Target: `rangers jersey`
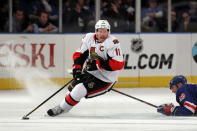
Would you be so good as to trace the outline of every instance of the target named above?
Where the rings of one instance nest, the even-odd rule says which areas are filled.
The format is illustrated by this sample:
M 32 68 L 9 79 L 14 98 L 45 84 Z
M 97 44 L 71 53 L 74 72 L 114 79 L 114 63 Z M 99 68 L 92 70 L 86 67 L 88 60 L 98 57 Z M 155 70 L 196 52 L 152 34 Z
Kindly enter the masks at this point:
M 179 88 L 176 93 L 176 100 L 180 105 L 175 108 L 174 115 L 177 116 L 190 116 L 194 114 L 196 115 L 197 98 L 197 85 L 191 84 L 185 84 Z
M 102 65 L 102 63 L 98 61 L 96 61 L 96 63 L 98 70 L 92 71 L 88 71 L 88 73 L 89 73 L 101 80 L 105 82 L 107 82 L 111 83 L 117 81 L 118 77 L 118 72 L 123 68 L 124 64 L 123 56 L 119 41 L 113 36 L 109 35 L 107 39 L 102 43 L 100 43 L 97 41 L 96 34 L 94 33 L 88 33 L 83 37 L 80 49 L 79 49 L 73 54 L 73 58 L 74 62 L 73 69 L 82 69 L 86 60 L 86 59 L 90 59 L 90 53 L 92 49 L 104 60 L 105 60 L 105 66 L 107 63 L 107 67 Z

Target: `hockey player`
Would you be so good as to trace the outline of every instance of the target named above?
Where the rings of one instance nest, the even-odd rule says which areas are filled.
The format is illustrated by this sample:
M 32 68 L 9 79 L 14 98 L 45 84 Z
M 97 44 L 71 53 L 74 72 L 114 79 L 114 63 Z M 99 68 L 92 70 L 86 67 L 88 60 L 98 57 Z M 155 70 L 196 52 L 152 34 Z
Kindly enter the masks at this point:
M 174 106 L 171 102 L 170 104 L 166 104 L 160 105 L 157 109 L 158 112 L 166 115 L 179 116 L 191 116 L 195 115 L 196 117 L 197 113 L 196 109 L 197 103 L 197 85 L 191 84 L 187 84 L 187 81 L 185 77 L 181 75 L 177 76 L 175 76 L 171 81 L 169 85 L 172 92 L 176 94 L 176 100 L 179 104 L 181 106 Z
M 76 104 L 80 102 L 81 98 L 85 97 L 86 98 L 91 98 L 96 96 L 101 95 L 109 91 L 113 86 L 117 80 L 118 76 L 118 72 L 123 68 L 124 64 L 123 56 L 119 41 L 115 37 L 110 34 L 110 26 L 107 20 L 99 20 L 95 26 L 95 33 L 88 33 L 83 37 L 80 49 L 77 50 L 73 55 L 73 62 L 74 60 L 73 69 L 73 76 L 74 80 L 68 89 L 69 89 L 65 97 L 60 104 L 53 108 L 48 110 L 47 113 L 50 116 L 55 116 L 68 111 L 73 108 Z M 83 68 L 84 64 L 86 65 L 84 70 Z

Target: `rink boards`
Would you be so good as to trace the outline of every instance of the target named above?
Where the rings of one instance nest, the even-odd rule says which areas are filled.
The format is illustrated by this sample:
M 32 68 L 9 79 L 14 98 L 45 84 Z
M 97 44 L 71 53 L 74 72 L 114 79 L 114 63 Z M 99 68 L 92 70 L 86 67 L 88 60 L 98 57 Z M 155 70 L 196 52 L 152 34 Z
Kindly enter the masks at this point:
M 119 81 L 114 87 L 167 87 L 170 80 L 173 76 L 181 74 L 186 76 L 189 82 L 197 83 L 197 68 L 196 70 L 197 62 L 196 58 L 197 56 L 197 43 L 195 47 L 197 40 L 197 34 L 193 33 L 167 34 L 169 33 L 159 34 L 154 33 L 150 34 L 113 34 L 120 41 L 124 56 L 125 64 L 124 69 L 119 74 Z M 0 89 L 14 89 L 25 88 L 25 82 L 30 79 L 37 79 L 34 81 L 42 81 L 47 80 L 56 84 L 63 85 L 73 77 L 70 73 L 73 64 L 72 55 L 76 49 L 80 47 L 81 41 L 83 34 L 46 34 L 48 35 L 40 34 L 0 34 L 0 81 L 1 85 Z

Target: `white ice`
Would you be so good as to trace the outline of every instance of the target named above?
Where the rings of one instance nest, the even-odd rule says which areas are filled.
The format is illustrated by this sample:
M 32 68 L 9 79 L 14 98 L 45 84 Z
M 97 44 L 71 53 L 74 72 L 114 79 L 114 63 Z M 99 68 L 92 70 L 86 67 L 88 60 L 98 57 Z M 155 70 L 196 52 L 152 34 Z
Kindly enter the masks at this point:
M 13 130 L 22 131 L 170 131 L 174 130 L 179 131 L 197 131 L 197 117 L 181 117 L 165 116 L 161 114 L 157 113 L 156 108 L 117 93 L 112 91 L 109 92 L 104 95 L 90 99 L 82 99 L 80 103 L 73 108 L 70 112 L 56 117 L 50 117 L 46 115 L 46 111 L 50 108 L 55 106 L 64 98 L 66 90 L 67 89 L 63 90 L 47 102 L 42 106 L 29 115 L 30 120 L 22 120 L 21 118 L 35 108 L 42 102 L 57 90 L 59 88 L 51 88 L 44 87 L 36 90 L 32 95 L 28 89 L 4 91 L 0 91 L 0 131 L 15 131 Z M 168 88 L 120 88 L 122 89 L 117 89 L 130 95 L 146 101 L 156 105 L 172 102 L 177 105 L 174 94 L 172 94 Z

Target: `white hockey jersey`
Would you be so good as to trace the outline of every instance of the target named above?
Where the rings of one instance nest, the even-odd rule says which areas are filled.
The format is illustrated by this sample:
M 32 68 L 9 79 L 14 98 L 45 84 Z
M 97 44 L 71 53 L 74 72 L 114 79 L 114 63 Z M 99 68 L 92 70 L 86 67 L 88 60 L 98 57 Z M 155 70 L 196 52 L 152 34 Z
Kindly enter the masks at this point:
M 123 68 L 124 64 L 123 56 L 119 41 L 113 36 L 109 35 L 107 39 L 102 43 L 98 43 L 96 39 L 96 34 L 94 33 L 88 33 L 83 37 L 81 47 L 74 53 L 73 57 L 74 63 L 74 67 L 77 68 L 82 68 L 83 65 L 87 56 L 87 58 L 90 58 L 90 51 L 92 47 L 94 48 L 96 53 L 106 61 L 110 68 L 110 70 L 107 70 L 104 68 L 98 63 L 97 67 L 98 69 L 99 70 L 92 71 L 88 71 L 88 72 L 97 78 L 103 81 L 111 83 L 117 81 L 118 79 L 118 72 Z M 80 59 L 84 59 L 82 61 L 82 63 Z M 86 54 L 85 57 L 84 54 L 85 54 Z

